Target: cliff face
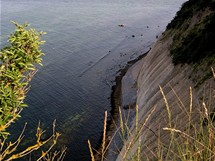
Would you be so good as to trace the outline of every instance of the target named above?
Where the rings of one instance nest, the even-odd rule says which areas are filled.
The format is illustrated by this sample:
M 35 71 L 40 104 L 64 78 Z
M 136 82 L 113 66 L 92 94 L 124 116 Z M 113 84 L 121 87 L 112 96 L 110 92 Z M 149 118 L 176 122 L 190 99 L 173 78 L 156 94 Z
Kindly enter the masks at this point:
M 172 57 L 170 53 L 171 46 L 174 40 L 174 36 L 179 33 L 175 30 L 171 31 L 166 31 L 158 40 L 147 55 L 130 69 L 130 73 L 137 73 L 132 75 L 134 80 L 136 80 L 137 96 L 137 103 L 139 111 L 138 118 L 139 128 L 143 124 L 148 117 L 152 109 L 155 108 L 155 110 L 150 117 L 145 126 L 141 130 L 139 138 L 140 138 L 142 143 L 141 150 L 142 159 L 147 157 L 150 159 L 154 158 L 153 153 L 156 154 L 158 146 L 158 138 L 163 142 L 169 142 L 170 140 L 168 133 L 163 130 L 163 127 L 169 127 L 168 120 L 168 114 L 165 102 L 161 93 L 159 86 L 162 87 L 171 111 L 171 118 L 173 123 L 175 122 L 177 129 L 183 130 L 189 119 L 186 111 L 190 111 L 190 101 L 191 103 L 190 91 L 192 88 L 192 119 L 194 120 L 199 117 L 199 113 L 202 109 L 202 99 L 207 102 L 210 99 L 210 106 L 212 111 L 215 104 L 214 93 L 215 85 L 213 77 L 206 79 L 197 86 L 195 79 L 205 75 L 201 72 L 197 72 L 194 65 L 183 64 L 175 65 L 172 62 Z M 197 16 L 199 20 L 207 14 L 209 10 L 205 10 L 193 15 L 189 23 L 191 29 L 194 25 L 198 23 Z M 137 154 L 139 139 L 136 140 L 127 158 L 128 159 L 132 156 Z M 119 161 L 123 160 L 123 156 L 127 149 L 124 145 L 117 159 Z M 205 68 L 215 67 L 215 64 L 210 64 Z M 132 125 L 133 133 L 135 130 L 135 120 Z M 128 138 L 128 145 L 132 138 Z

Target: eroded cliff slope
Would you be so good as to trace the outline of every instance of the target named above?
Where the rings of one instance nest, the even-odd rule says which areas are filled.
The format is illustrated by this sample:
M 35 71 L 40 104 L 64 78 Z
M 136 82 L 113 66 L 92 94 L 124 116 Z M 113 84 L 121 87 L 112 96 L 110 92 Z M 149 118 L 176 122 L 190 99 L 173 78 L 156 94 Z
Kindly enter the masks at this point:
M 164 131 L 162 127 L 169 127 L 169 119 L 165 101 L 161 92 L 160 86 L 164 93 L 171 112 L 171 120 L 179 130 L 183 130 L 188 122 L 189 117 L 187 112 L 189 112 L 192 102 L 192 118 L 194 121 L 198 119 L 200 111 L 202 111 L 202 103 L 205 102 L 213 113 L 215 109 L 215 82 L 211 71 L 211 67 L 215 68 L 215 63 L 214 32 L 210 31 L 210 27 L 214 25 L 214 12 L 215 4 L 213 0 L 204 1 L 198 0 L 196 1 L 190 0 L 182 6 L 182 10 L 178 12 L 175 18 L 167 27 L 167 29 L 154 45 L 148 54 L 137 64 L 132 67 L 134 75 L 134 79 L 136 80 L 137 96 L 137 104 L 139 109 L 138 122 L 140 128 L 147 118 L 148 120 L 144 127 L 141 130 L 139 137 L 135 141 L 131 140 L 134 138 L 128 138 L 127 145 L 123 147 L 117 160 L 121 160 L 125 159 L 125 155 L 129 142 L 133 141 L 132 150 L 129 151 L 130 155 L 126 155 L 126 159 L 136 158 L 133 156 L 137 155 L 138 149 L 141 155 L 141 160 L 150 159 L 158 159 L 156 156 L 158 149 L 158 140 L 165 143 L 170 142 L 169 132 Z M 135 126 L 136 122 L 134 118 L 133 129 L 133 133 L 135 130 Z M 155 110 L 149 118 L 148 117 L 150 113 L 155 107 Z M 140 139 L 142 145 L 138 147 Z M 192 101 L 190 94 L 192 90 Z

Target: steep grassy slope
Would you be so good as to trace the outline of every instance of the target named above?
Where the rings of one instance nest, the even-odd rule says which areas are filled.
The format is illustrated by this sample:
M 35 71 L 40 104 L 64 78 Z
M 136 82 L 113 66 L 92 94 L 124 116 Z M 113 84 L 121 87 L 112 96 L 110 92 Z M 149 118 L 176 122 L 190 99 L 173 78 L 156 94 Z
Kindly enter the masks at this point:
M 172 56 L 173 62 L 175 65 L 180 64 L 189 64 L 194 67 L 192 69 L 194 73 L 191 78 L 195 84 L 195 87 L 197 87 L 203 83 L 203 82 L 211 77 L 211 73 L 210 66 L 214 66 L 212 65 L 215 64 L 215 29 L 214 31 L 215 25 L 215 0 L 191 0 L 185 3 L 184 3 L 180 11 L 177 12 L 176 17 L 172 21 L 172 22 L 167 25 L 167 30 L 170 30 L 174 36 L 173 37 L 173 42 L 170 46 L 170 52 Z
M 215 12 L 214 14 L 215 8 L 215 1 L 211 0 L 199 0 L 195 1 L 191 0 L 193 1 L 189 1 L 183 5 L 181 10 L 177 14 L 176 18 L 172 22 L 168 24 L 167 29 L 171 29 L 178 33 L 173 37 L 173 42 L 171 46 L 171 53 L 173 56 L 173 60 L 174 64 L 185 63 L 195 63 L 200 61 L 206 57 L 214 57 L 215 49 L 214 43 L 215 41 Z

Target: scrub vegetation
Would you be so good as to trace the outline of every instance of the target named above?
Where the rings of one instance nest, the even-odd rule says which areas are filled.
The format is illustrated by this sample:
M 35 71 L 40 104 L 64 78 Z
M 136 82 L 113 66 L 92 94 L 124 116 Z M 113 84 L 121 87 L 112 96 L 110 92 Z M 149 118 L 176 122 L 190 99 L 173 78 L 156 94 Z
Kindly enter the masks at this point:
M 173 118 L 172 114 L 177 107 L 170 107 L 169 102 L 162 87 L 159 88 L 165 104 L 167 114 L 165 120 L 168 120 L 159 129 L 157 137 L 157 143 L 153 142 L 152 145 L 156 144 L 152 150 L 145 144 L 147 138 L 147 130 L 144 131 L 144 134 L 140 134 L 142 129 L 147 129 L 147 123 L 154 114 L 156 108 L 152 107 L 145 119 L 139 122 L 139 108 L 136 106 L 136 115 L 133 119 L 132 127 L 128 118 L 124 118 L 124 120 L 120 109 L 119 124 L 116 131 L 120 136 L 123 144 L 122 148 L 119 147 L 118 151 L 113 152 L 118 154 L 118 159 L 125 161 L 133 161 L 156 160 L 162 161 L 170 160 L 179 161 L 177 160 L 186 161 L 190 160 L 199 161 L 215 161 L 215 111 L 214 107 L 215 93 L 215 89 L 210 87 L 207 88 L 203 87 L 205 82 L 210 79 L 214 84 L 215 78 L 214 68 L 215 62 L 215 9 L 215 0 L 189 0 L 183 4 L 181 10 L 177 12 L 175 17 L 167 26 L 167 30 L 163 35 L 172 37 L 172 43 L 169 50 L 172 57 L 172 61 L 175 66 L 188 66 L 192 70 L 191 75 L 187 78 L 192 80 L 194 87 L 189 90 L 190 105 L 187 107 L 175 92 L 175 99 L 179 103 L 180 113 L 185 113 L 186 115 L 182 118 Z M 197 88 L 204 88 L 204 94 L 207 94 L 208 98 L 198 98 L 193 96 L 193 93 Z M 96 160 L 94 157 L 94 153 L 100 153 L 102 160 L 107 160 L 105 157 L 104 151 L 98 152 L 93 152 L 91 145 L 89 144 L 92 160 Z M 159 132 L 166 135 L 164 140 L 159 136 Z M 102 144 L 107 146 L 102 148 L 105 149 L 109 147 L 110 143 L 106 144 Z M 193 101 L 198 102 L 198 107 L 194 106 Z M 148 129 L 151 134 L 153 132 Z M 112 137 L 111 142 L 114 140 Z
M 25 24 L 21 25 L 15 22 L 12 23 L 16 26 L 15 32 L 10 35 L 8 41 L 9 45 L 0 50 L 0 56 L 0 159 L 1 161 L 5 160 L 9 161 L 25 157 L 33 152 L 38 150 L 45 145 L 49 145 L 41 150 L 41 154 L 36 160 L 59 160 L 63 159 L 65 152 L 65 147 L 60 153 L 56 152 L 51 155 L 50 151 L 56 143 L 60 134 L 55 131 L 55 120 L 53 123 L 53 129 L 52 133 L 47 139 L 43 139 L 44 132 L 46 131 L 40 128 L 40 124 L 38 125 L 34 144 L 29 146 L 25 149 L 21 150 L 20 145 L 25 141 L 24 136 L 26 124 L 21 133 L 15 141 L 10 140 L 9 137 L 11 135 L 8 130 L 12 123 L 16 123 L 17 119 L 21 117 L 21 111 L 27 106 L 24 102 L 26 95 L 30 88 L 29 83 L 35 74 L 37 65 L 42 65 L 41 61 L 43 53 L 39 47 L 45 42 L 41 40 L 41 36 L 45 34 L 44 32 L 39 32 L 32 28 L 29 28 L 29 24 Z
M 215 112 L 211 110 L 211 102 L 207 102 L 200 100 L 201 104 L 199 113 L 195 113 L 193 109 L 195 108 L 193 105 L 193 95 L 192 88 L 190 88 L 190 103 L 189 107 L 186 107 L 176 93 L 176 98 L 181 103 L 179 108 L 188 115 L 183 119 L 187 121 L 185 123 L 181 120 L 184 124 L 183 128 L 177 126 L 178 124 L 172 119 L 172 113 L 175 107 L 170 107 L 168 101 L 161 86 L 160 91 L 163 97 L 166 107 L 166 111 L 168 115 L 166 126 L 160 128 L 162 130 L 167 132 L 168 142 L 164 141 L 157 135 L 157 147 L 154 149 L 148 149 L 148 153 L 142 153 L 142 148 L 145 147 L 144 142 L 147 137 L 147 132 L 145 132 L 143 136 L 142 131 L 147 124 L 148 120 L 152 117 L 155 111 L 156 107 L 152 108 L 145 120 L 142 123 L 138 122 L 139 113 L 138 106 L 136 106 L 136 115 L 134 119 L 134 126 L 130 126 L 127 116 L 123 115 L 120 108 L 119 126 L 116 130 L 122 140 L 123 144 L 123 150 L 119 148 L 118 150 L 112 153 L 118 153 L 120 160 L 125 161 L 136 161 L 155 160 L 164 161 L 168 160 L 177 161 L 179 160 L 184 161 L 215 161 Z M 110 143 L 105 144 L 106 123 L 104 123 L 103 146 L 104 151 L 98 152 L 94 151 L 100 155 L 102 161 L 108 160 L 105 157 L 105 153 L 109 147 Z M 92 161 L 96 160 L 91 146 L 90 141 L 88 141 Z M 212 92 L 211 99 L 213 99 L 215 95 L 214 89 L 208 89 L 208 93 Z M 215 78 L 215 74 L 212 68 L 214 80 Z M 199 119 L 195 119 L 197 114 Z M 105 115 L 105 120 L 107 119 Z
M 35 160 L 55 160 L 59 161 L 64 159 L 66 148 L 58 152 L 50 153 L 57 141 L 60 134 L 55 131 L 55 120 L 53 123 L 53 128 L 52 133 L 48 139 L 42 139 L 45 132 L 38 124 L 35 141 L 35 144 L 29 146 L 23 150 L 18 150 L 23 140 L 26 124 L 16 141 L 9 140 L 9 134 L 8 127 L 18 119 L 22 110 L 27 106 L 24 102 L 26 95 L 30 88 L 29 83 L 35 74 L 37 65 L 41 65 L 41 57 L 43 53 L 39 47 L 45 42 L 41 40 L 41 36 L 46 33 L 36 31 L 35 29 L 29 28 L 29 24 L 21 25 L 13 21 L 16 27 L 15 32 L 10 35 L 9 40 L 10 45 L 0 50 L 0 160 L 12 160 L 21 158 L 30 154 L 34 151 L 41 150 L 41 155 Z M 139 123 L 139 108 L 136 106 L 136 114 L 133 126 L 130 126 L 129 118 L 125 118 L 120 108 L 119 111 L 119 125 L 116 131 L 120 137 L 123 143 L 123 148 L 115 152 L 123 160 L 135 161 L 146 160 L 157 160 L 161 161 L 166 160 L 180 160 L 185 161 L 189 160 L 200 161 L 211 161 L 215 160 L 215 126 L 214 122 L 215 118 L 214 106 L 215 90 L 210 88 L 204 90 L 210 94 L 210 99 L 199 99 L 200 109 L 198 113 L 194 113 L 193 98 L 193 90 L 191 87 L 189 92 L 190 103 L 189 107 L 185 107 L 182 100 L 175 93 L 175 98 L 180 104 L 179 108 L 183 113 L 187 113 L 183 128 L 179 127 L 172 118 L 172 111 L 170 111 L 175 109 L 170 107 L 168 101 L 162 87 L 160 87 L 160 92 L 166 105 L 167 121 L 166 126 L 159 128 L 167 133 L 168 142 L 163 142 L 159 135 L 157 138 L 157 145 L 156 149 L 148 149 L 149 153 L 141 153 L 144 146 L 144 139 L 141 133 L 146 126 L 151 116 L 153 115 L 156 108 L 152 108 L 148 115 L 143 122 Z M 215 79 L 214 68 L 210 68 L 215 64 L 215 4 L 215 0 L 190 0 L 184 4 L 172 22 L 166 28 L 174 39 L 170 48 L 170 54 L 175 65 L 190 65 L 194 72 L 190 77 L 195 81 L 195 87 L 199 87 L 207 80 L 211 78 Z M 108 150 L 110 145 L 114 138 L 107 138 L 107 112 L 105 112 L 104 127 L 101 152 L 97 152 L 93 149 L 89 139 L 88 143 L 92 161 L 97 160 L 94 153 L 99 153 L 101 161 L 107 160 L 105 155 Z M 197 77 L 193 75 L 199 75 L 202 77 Z M 201 69 L 202 72 L 198 73 Z
M 211 64 L 215 63 L 215 48 L 214 44 L 215 40 L 215 0 L 189 0 L 188 2 L 184 3 L 180 11 L 177 12 L 176 16 L 171 23 L 168 24 L 167 29 L 172 31 L 177 34 L 173 37 L 173 42 L 171 46 L 170 52 L 173 57 L 173 62 L 175 65 L 180 64 L 191 64 L 198 63 L 206 58 L 211 60 L 207 61 Z

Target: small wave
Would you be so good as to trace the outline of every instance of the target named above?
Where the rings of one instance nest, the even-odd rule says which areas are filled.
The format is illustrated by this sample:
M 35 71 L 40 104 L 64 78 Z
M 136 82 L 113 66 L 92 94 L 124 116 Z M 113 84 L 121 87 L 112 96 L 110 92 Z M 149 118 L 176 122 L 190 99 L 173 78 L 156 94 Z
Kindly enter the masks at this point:
M 81 74 L 78 76 L 81 77 L 87 72 L 93 68 L 95 66 L 101 61 L 111 54 L 112 53 L 119 49 L 124 43 L 125 45 L 125 41 L 128 40 L 126 38 L 123 40 L 117 45 L 113 48 L 107 53 L 104 55 L 94 63 L 83 71 L 82 70 Z
M 102 57 L 89 67 L 87 68 L 83 71 L 81 73 L 79 76 L 80 77 L 82 77 L 85 73 L 91 69 L 96 65 L 110 54 L 110 52 L 106 54 Z

